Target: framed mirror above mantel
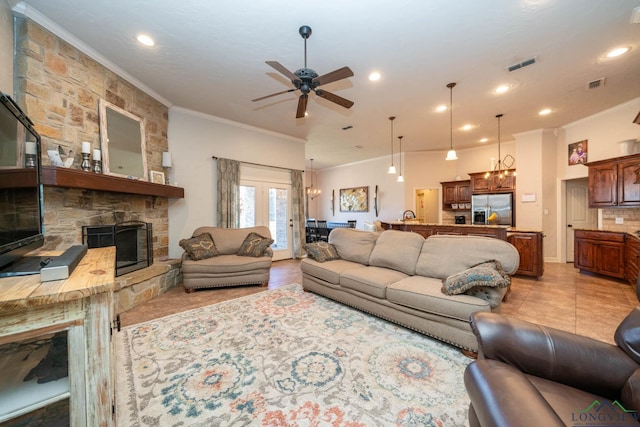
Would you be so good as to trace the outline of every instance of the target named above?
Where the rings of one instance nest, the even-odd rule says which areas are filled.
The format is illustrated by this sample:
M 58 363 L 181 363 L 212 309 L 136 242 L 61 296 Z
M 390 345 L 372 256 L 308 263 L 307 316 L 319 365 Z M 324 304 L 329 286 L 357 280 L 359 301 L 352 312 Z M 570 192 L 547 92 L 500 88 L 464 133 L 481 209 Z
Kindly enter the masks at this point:
M 143 119 L 132 114 L 127 111 L 112 104 L 101 98 L 99 102 L 100 130 L 101 147 L 103 155 L 104 174 L 147 181 L 148 180 L 144 123 Z

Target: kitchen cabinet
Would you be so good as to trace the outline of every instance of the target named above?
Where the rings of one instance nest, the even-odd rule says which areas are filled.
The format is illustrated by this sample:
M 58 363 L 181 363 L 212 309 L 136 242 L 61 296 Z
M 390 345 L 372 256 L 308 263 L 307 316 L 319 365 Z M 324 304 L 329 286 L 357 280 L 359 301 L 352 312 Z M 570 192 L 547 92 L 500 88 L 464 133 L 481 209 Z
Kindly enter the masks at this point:
M 594 162 L 590 162 L 586 164 L 589 169 L 589 206 L 597 208 L 602 207 L 619 207 L 640 206 L 640 184 L 636 183 L 638 171 L 640 168 L 640 154 L 626 156 Z
M 472 194 L 495 193 L 502 193 L 515 192 L 516 184 L 516 178 L 514 169 L 507 170 L 508 174 L 502 176 L 502 180 L 497 173 L 489 172 L 491 176 L 485 178 L 487 172 L 474 173 L 470 173 L 471 188 Z
M 621 279 L 625 277 L 625 243 L 626 233 L 601 231 L 583 230 L 575 230 L 574 237 L 574 266 L 582 271 L 586 271 L 604 275 Z
M 640 238 L 629 234 L 627 234 L 625 238 L 625 255 L 626 259 L 625 272 L 625 279 L 631 284 L 635 284 L 640 273 Z
M 443 201 L 442 210 L 470 209 L 464 205 L 471 203 L 471 184 L 469 179 L 464 181 L 441 182 L 442 187 Z
M 518 251 L 520 261 L 518 269 L 515 274 L 540 278 L 543 274 L 544 268 L 543 245 L 543 232 L 514 231 L 508 233 L 507 238 L 508 242 L 515 246 Z

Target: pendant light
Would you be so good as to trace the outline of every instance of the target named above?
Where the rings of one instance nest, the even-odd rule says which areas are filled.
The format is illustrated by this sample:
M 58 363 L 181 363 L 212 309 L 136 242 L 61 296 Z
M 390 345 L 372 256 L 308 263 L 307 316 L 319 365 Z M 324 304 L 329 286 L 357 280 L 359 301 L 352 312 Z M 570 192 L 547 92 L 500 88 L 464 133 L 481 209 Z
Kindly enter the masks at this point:
M 453 138 L 452 123 L 452 95 L 453 89 L 456 85 L 457 84 L 452 82 L 452 83 L 447 84 L 447 86 L 450 90 L 450 109 L 449 107 L 450 113 L 450 149 L 447 154 L 446 160 L 458 160 L 456 152 L 453 148 L 452 142 Z
M 321 192 L 321 190 L 314 187 L 313 178 L 314 173 L 313 166 L 313 159 L 310 159 L 311 165 L 311 186 L 307 188 L 307 194 L 310 198 L 312 200 L 319 196 Z
M 503 114 L 496 115 L 498 126 L 498 158 L 497 163 L 494 167 L 492 173 L 488 172 L 485 175 L 485 179 L 489 179 L 493 175 L 498 177 L 498 186 L 499 186 L 504 177 L 509 174 L 508 168 L 512 166 L 515 159 L 510 155 L 505 156 L 504 161 L 501 157 L 501 133 L 500 120 Z M 511 164 L 507 167 L 508 159 L 510 159 Z
M 397 182 L 404 182 L 404 178 L 402 174 L 402 140 L 403 136 L 398 136 L 399 142 L 399 175 L 397 179 Z
M 393 120 L 395 120 L 394 116 L 389 117 L 389 118 L 391 125 L 391 139 L 390 137 L 391 145 L 391 164 L 388 170 L 389 175 L 390 174 L 394 174 L 396 173 L 396 169 L 393 163 Z

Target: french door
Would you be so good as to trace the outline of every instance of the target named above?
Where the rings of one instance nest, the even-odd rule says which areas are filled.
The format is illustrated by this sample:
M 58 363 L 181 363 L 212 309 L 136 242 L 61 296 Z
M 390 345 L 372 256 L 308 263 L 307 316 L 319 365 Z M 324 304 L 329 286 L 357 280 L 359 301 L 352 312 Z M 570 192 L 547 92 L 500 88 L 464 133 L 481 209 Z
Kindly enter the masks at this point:
M 291 194 L 291 185 L 287 183 L 280 183 L 257 181 L 243 178 L 240 182 L 240 228 L 262 225 L 269 227 L 274 242 L 271 247 L 274 253 L 273 260 L 278 260 L 292 258 Z

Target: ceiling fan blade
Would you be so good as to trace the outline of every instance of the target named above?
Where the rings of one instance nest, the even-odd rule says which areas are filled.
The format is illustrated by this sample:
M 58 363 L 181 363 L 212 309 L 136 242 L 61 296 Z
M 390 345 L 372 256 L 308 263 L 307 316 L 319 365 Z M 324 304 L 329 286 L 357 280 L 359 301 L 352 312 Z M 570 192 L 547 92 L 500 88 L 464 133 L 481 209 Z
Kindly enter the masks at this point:
M 308 94 L 302 94 L 299 98 L 299 100 L 297 110 L 296 118 L 302 118 L 305 116 L 307 104 L 308 96 Z
M 297 81 L 301 81 L 300 78 L 286 68 L 278 62 L 276 61 L 266 61 L 266 65 L 267 64 L 278 71 L 282 74 L 289 78 L 292 82 Z
M 262 100 L 275 96 L 280 95 L 286 93 L 292 92 L 296 90 L 298 90 L 294 88 L 288 90 L 286 90 L 268 95 L 257 98 L 252 100 L 252 102 L 254 102 Z
M 348 67 L 343 67 L 333 71 L 317 77 L 312 81 L 317 84 L 317 86 L 329 83 L 335 81 L 350 77 L 354 75 L 353 71 Z
M 353 106 L 354 102 L 346 99 L 327 91 L 318 89 L 315 92 L 317 95 L 327 100 L 335 103 L 347 109 Z

